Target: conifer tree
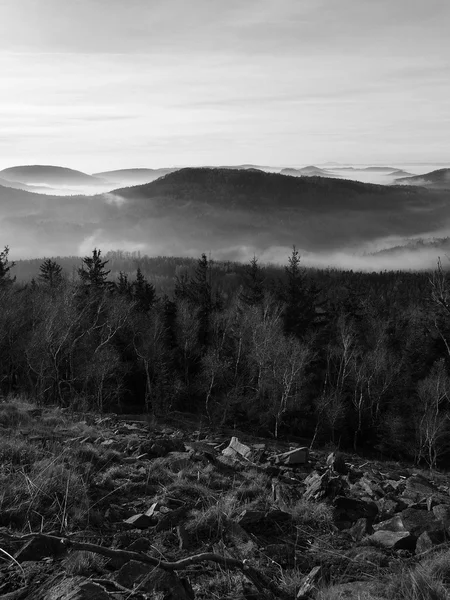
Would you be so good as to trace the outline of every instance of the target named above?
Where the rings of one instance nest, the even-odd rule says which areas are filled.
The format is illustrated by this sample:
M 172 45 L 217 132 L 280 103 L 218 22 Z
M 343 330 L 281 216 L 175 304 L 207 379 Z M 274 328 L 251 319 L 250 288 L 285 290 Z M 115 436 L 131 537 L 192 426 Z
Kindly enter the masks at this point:
M 44 284 L 51 288 L 54 288 L 61 284 L 63 279 L 62 272 L 62 267 L 52 259 L 48 258 L 39 266 L 40 272 L 38 277 L 39 281 Z
M 104 289 L 107 285 L 107 277 L 110 272 L 105 270 L 105 266 L 109 261 L 105 261 L 101 260 L 101 251 L 95 248 L 92 253 L 92 257 L 87 256 L 82 259 L 82 265 L 78 270 L 78 274 L 83 285 L 92 289 Z
M 140 268 L 138 267 L 135 280 L 132 285 L 133 297 L 137 304 L 137 309 L 141 312 L 147 312 L 155 302 L 156 294 L 154 286 L 146 280 Z
M 248 306 L 255 306 L 261 304 L 264 298 L 264 277 L 258 262 L 258 260 L 255 255 L 251 260 L 249 265 L 246 266 L 244 278 L 245 288 L 240 293 L 239 297 L 242 302 Z
M 15 266 L 15 262 L 10 262 L 8 256 L 9 258 L 9 247 L 5 246 L 3 251 L 0 252 L 0 286 L 10 285 L 16 281 L 16 277 L 11 277 L 10 273 L 11 269 Z
M 132 298 L 132 285 L 128 278 L 127 274 L 121 271 L 120 270 L 118 279 L 116 285 L 116 290 L 119 295 L 123 295 L 130 299 Z
M 317 292 L 312 286 L 308 286 L 305 273 L 305 269 L 301 267 L 301 261 L 299 252 L 294 245 L 292 253 L 288 260 L 288 266 L 284 267 L 287 279 L 285 285 L 282 290 L 282 299 L 285 304 L 283 316 L 285 334 L 292 334 L 300 338 L 313 326 L 316 317 L 315 302 Z

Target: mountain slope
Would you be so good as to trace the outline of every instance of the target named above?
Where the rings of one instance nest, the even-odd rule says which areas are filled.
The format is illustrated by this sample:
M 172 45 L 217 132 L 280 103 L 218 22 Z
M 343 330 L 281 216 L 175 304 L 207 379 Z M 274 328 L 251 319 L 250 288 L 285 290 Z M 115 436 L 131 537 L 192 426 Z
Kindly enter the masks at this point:
M 328 171 L 315 166 L 309 166 L 298 169 L 294 168 L 288 168 L 282 169 L 280 173 L 283 175 L 300 176 L 309 176 L 332 177 L 338 177 L 338 175 L 334 175 Z
M 421 186 L 438 189 L 450 189 L 450 168 L 445 168 L 437 170 L 425 174 L 409 177 L 404 177 L 396 179 L 396 184 Z
M 212 252 L 214 257 L 232 260 L 246 260 L 255 253 L 266 261 L 284 260 L 294 244 L 304 253 L 357 252 L 369 244 L 393 237 L 405 238 L 437 232 L 450 223 L 450 201 L 446 192 L 427 190 L 417 187 L 372 185 L 349 180 L 314 177 L 293 177 L 254 170 L 191 168 L 176 171 L 145 185 L 117 189 L 112 192 L 88 196 L 46 196 L 0 186 L 0 244 L 10 244 L 15 256 L 58 255 L 85 255 L 94 248 L 136 250 L 153 255 L 197 256 L 202 252 Z
M 90 185 L 101 184 L 105 183 L 101 179 L 73 169 L 63 167 L 48 165 L 24 165 L 3 169 L 0 173 L 0 177 L 10 181 L 28 184 L 60 185 L 67 185 L 72 186 L 89 184 Z
M 94 173 L 93 176 L 104 179 L 110 182 L 126 185 L 133 185 L 149 183 L 157 179 L 162 176 L 177 170 L 176 168 L 162 168 L 158 169 L 140 168 L 133 168 L 129 169 L 123 169 Z

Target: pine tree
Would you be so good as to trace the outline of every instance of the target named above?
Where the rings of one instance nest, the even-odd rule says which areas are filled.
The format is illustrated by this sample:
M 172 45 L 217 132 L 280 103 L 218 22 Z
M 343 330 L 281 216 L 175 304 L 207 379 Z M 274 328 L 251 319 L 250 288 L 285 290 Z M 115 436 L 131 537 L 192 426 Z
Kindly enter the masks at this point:
M 40 272 L 38 278 L 40 282 L 52 288 L 59 286 L 63 280 L 62 271 L 62 267 L 51 259 L 49 258 L 44 260 L 44 262 L 39 266 Z
M 287 280 L 285 285 L 282 290 L 282 299 L 285 304 L 283 316 L 285 334 L 292 334 L 300 338 L 312 327 L 316 319 L 315 300 L 317 295 L 317 291 L 307 283 L 305 269 L 301 267 L 299 254 L 294 245 L 292 253 L 288 260 L 288 265 L 285 269 Z
M 12 278 L 10 274 L 11 269 L 15 266 L 15 262 L 10 262 L 8 257 L 9 255 L 9 247 L 5 246 L 3 251 L 0 252 L 0 285 L 1 287 L 15 283 L 16 277 Z
M 86 257 L 82 259 L 82 265 L 78 270 L 78 274 L 83 285 L 92 289 L 104 289 L 107 285 L 107 277 L 110 272 L 105 270 L 105 265 L 110 261 L 101 261 L 101 250 L 94 249 L 93 252 L 92 257 Z
M 264 278 L 260 267 L 258 263 L 258 259 L 254 256 L 249 265 L 246 265 L 244 279 L 245 289 L 240 292 L 239 299 L 248 306 L 255 306 L 261 304 L 264 298 Z
M 132 285 L 133 293 L 133 297 L 137 304 L 137 309 L 141 312 L 147 312 L 155 302 L 156 294 L 154 286 L 146 280 L 140 268 L 138 267 L 135 280 Z
M 118 279 L 115 287 L 118 294 L 125 296 L 130 299 L 132 298 L 132 285 L 128 278 L 127 274 L 121 271 L 120 270 Z

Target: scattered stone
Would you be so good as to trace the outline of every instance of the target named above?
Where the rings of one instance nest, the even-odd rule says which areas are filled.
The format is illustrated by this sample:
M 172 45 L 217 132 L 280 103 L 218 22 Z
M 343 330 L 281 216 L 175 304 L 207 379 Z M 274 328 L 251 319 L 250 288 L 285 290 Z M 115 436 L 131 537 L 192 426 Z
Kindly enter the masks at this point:
M 182 506 L 163 515 L 159 520 L 154 530 L 157 532 L 168 530 L 173 528 L 179 526 L 184 519 L 190 507 L 188 506 Z
M 450 527 L 450 505 L 440 504 L 433 507 L 432 510 L 434 515 L 439 522 L 441 522 L 444 528 L 447 529 Z
M 330 470 L 334 471 L 343 475 L 347 474 L 349 470 L 341 453 L 335 452 L 331 452 L 328 456 L 326 460 L 326 465 Z
M 406 530 L 401 515 L 395 515 L 390 519 L 380 522 L 373 526 L 374 531 L 381 530 L 397 532 L 403 532 Z
M 146 529 L 155 525 L 156 524 L 155 519 L 145 514 L 139 513 L 125 520 L 123 522 L 135 528 L 142 529 Z
M 430 532 L 423 532 L 417 540 L 416 548 L 415 552 L 417 555 L 426 552 L 430 550 L 436 545 L 444 543 L 446 539 L 445 531 L 432 531 Z
M 383 530 L 377 531 L 368 538 L 369 541 L 377 545 L 390 549 L 401 549 L 414 551 L 417 538 L 411 535 L 408 531 L 398 532 Z
M 228 447 L 223 450 L 222 453 L 225 456 L 235 458 L 241 456 L 248 460 L 250 460 L 252 453 L 252 451 L 250 447 L 240 442 L 237 437 L 232 437 L 228 446 Z
M 306 489 L 303 495 L 304 498 L 309 501 L 318 501 L 327 498 L 333 498 L 342 494 L 348 486 L 348 483 L 340 476 L 328 470 L 321 476 L 316 470 L 308 476 L 304 481 Z
M 406 480 L 406 487 L 402 494 L 402 498 L 410 504 L 416 504 L 422 502 L 426 502 L 427 498 L 440 495 L 438 488 L 427 479 L 421 475 L 416 474 L 410 477 Z
M 276 455 L 272 457 L 276 464 L 282 464 L 288 466 L 298 465 L 303 464 L 307 464 L 309 457 L 309 449 L 306 447 L 299 447 L 284 453 Z
M 413 508 L 409 508 L 401 512 L 401 518 L 406 531 L 408 531 L 417 537 L 424 532 L 438 531 L 442 530 L 442 525 L 435 517 L 433 512 Z
M 140 592 L 163 592 L 165 596 L 171 600 L 193 600 L 194 596 L 192 589 L 187 580 L 182 580 L 174 573 L 149 565 L 135 561 L 130 561 L 120 569 L 117 575 L 117 583 L 132 590 L 134 586 L 139 586 Z
M 366 501 L 354 498 L 342 496 L 338 496 L 333 501 L 333 508 L 334 506 L 333 514 L 335 522 L 344 521 L 352 523 L 356 522 L 358 519 L 365 518 L 371 521 L 378 515 L 378 507 L 373 501 Z
M 368 535 L 372 533 L 373 528 L 371 527 L 371 521 L 364 517 L 357 520 L 352 527 L 348 531 L 351 536 L 354 540 L 358 542 Z

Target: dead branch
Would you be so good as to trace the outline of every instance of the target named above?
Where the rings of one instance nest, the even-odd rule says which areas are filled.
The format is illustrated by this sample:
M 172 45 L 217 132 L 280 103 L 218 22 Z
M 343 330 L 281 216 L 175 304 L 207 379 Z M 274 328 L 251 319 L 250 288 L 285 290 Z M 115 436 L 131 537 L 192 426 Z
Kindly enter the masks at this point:
M 46 540 L 57 547 L 58 543 L 68 549 L 91 552 L 107 557 L 117 559 L 132 560 L 145 563 L 169 571 L 181 571 L 193 565 L 209 562 L 215 563 L 226 569 L 241 571 L 246 578 L 261 592 L 265 589 L 270 591 L 272 595 L 283 600 L 288 600 L 292 597 L 266 576 L 250 565 L 247 560 L 242 560 L 224 557 L 214 553 L 203 553 L 187 557 L 174 562 L 164 561 L 147 555 L 143 553 L 126 550 L 113 549 L 95 544 L 84 542 L 80 542 L 70 538 L 39 533 L 20 536 L 14 536 L 0 531 L 0 537 L 8 541 L 21 541 L 25 542 L 34 539 Z

